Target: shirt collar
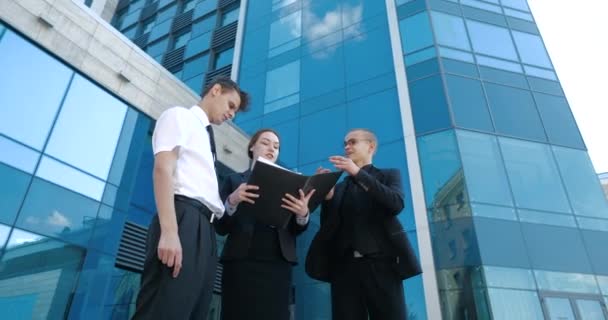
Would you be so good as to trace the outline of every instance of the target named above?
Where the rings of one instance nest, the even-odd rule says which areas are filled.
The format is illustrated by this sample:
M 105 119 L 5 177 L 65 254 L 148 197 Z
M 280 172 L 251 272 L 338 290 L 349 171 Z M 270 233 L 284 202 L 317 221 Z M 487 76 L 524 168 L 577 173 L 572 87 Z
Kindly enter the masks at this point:
M 190 109 L 193 114 L 200 120 L 201 124 L 205 127 L 206 127 L 211 124 L 207 115 L 202 109 L 200 106 L 196 105 L 195 105 L 190 108 Z

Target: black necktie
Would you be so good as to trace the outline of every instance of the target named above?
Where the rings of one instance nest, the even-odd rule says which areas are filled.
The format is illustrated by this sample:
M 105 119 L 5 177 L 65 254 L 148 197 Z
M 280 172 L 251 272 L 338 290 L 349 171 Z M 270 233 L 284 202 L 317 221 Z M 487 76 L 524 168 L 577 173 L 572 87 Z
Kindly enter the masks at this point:
M 215 142 L 213 129 L 211 125 L 208 125 L 206 128 L 209 136 L 210 144 L 214 163 L 217 159 Z

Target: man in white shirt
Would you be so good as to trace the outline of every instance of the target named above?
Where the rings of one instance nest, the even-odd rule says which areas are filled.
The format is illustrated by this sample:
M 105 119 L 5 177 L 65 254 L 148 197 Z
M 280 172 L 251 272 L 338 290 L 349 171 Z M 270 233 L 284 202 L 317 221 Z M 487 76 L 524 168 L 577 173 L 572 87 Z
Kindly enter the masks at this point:
M 215 146 L 211 124 L 217 125 L 235 117 L 236 113 L 247 108 L 249 100 L 248 94 L 240 89 L 236 83 L 227 78 L 217 78 L 209 84 L 198 104 L 190 108 L 174 107 L 167 110 L 157 120 L 152 141 L 155 158 L 153 177 L 155 197 L 158 213 L 152 221 L 148 231 L 146 259 L 134 319 L 206 319 L 211 299 L 217 261 L 215 234 L 211 225 L 214 219 L 220 219 L 224 212 L 224 205 L 219 196 L 217 176 L 215 170 Z

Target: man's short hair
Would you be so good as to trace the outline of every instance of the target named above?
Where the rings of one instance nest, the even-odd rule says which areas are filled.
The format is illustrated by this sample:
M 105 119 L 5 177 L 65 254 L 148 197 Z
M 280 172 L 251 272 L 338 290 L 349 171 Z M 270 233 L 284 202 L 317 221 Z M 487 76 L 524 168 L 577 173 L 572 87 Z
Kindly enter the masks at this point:
M 239 94 L 241 102 L 239 106 L 239 111 L 247 111 L 249 106 L 250 99 L 248 93 L 240 89 L 237 83 L 231 79 L 225 76 L 219 76 L 214 78 L 208 83 L 203 92 L 202 96 L 203 98 L 209 93 L 211 89 L 214 85 L 219 84 L 222 88 L 223 92 L 230 90 L 234 90 Z
M 379 146 L 378 145 L 378 140 L 376 135 L 375 134 L 375 133 L 368 129 L 362 128 L 357 128 L 349 130 L 347 134 L 349 134 L 356 131 L 363 132 L 366 137 L 366 139 L 373 143 L 375 146 L 374 154 L 376 152 L 377 152 Z

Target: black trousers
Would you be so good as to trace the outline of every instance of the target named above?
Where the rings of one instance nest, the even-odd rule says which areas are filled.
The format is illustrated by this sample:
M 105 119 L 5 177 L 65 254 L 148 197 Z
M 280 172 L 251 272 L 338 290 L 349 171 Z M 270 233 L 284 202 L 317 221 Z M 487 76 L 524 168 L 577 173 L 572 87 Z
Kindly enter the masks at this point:
M 183 254 L 182 263 L 182 268 L 177 278 L 172 278 L 172 269 L 163 264 L 158 258 L 157 249 L 160 236 L 159 216 L 155 216 L 148 231 L 145 265 L 141 281 L 141 287 L 136 304 L 136 311 L 132 319 L 169 319 L 173 320 L 206 319 L 211 300 L 217 262 L 215 233 L 208 219 L 211 213 L 205 206 L 190 199 L 176 198 L 175 205 L 178 229 Z
M 370 258 L 350 258 L 338 265 L 331 285 L 332 319 L 337 320 L 406 320 L 406 310 L 403 284 L 391 266 L 389 261 Z
M 222 320 L 290 320 L 289 303 L 290 299 L 292 267 L 287 261 L 281 260 L 264 261 L 260 260 L 247 259 L 243 260 L 227 261 L 223 263 L 222 286 Z

